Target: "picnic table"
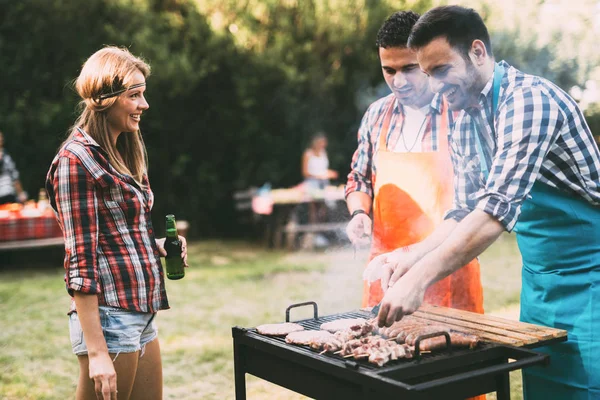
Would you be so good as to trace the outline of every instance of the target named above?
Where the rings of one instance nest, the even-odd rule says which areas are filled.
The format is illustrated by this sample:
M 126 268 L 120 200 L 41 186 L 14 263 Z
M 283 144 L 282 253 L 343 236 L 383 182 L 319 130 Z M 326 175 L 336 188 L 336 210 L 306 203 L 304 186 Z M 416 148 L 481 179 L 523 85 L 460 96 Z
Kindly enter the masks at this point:
M 24 249 L 54 246 L 62 246 L 64 242 L 62 232 L 51 209 L 44 204 L 38 204 L 34 202 L 28 202 L 25 206 L 17 203 L 11 204 L 0 205 L 0 251 L 7 250 Z
M 265 234 L 266 241 L 275 248 L 280 248 L 284 246 L 290 249 L 295 248 L 296 236 L 301 233 L 305 234 L 327 232 L 346 229 L 347 218 L 336 218 L 325 221 L 314 222 L 310 220 L 304 222 L 299 216 L 299 209 L 310 204 L 321 204 L 326 203 L 330 205 L 335 204 L 345 209 L 345 199 L 344 186 L 329 186 L 322 190 L 309 190 L 301 184 L 290 188 L 280 188 L 269 190 L 264 190 L 253 188 L 246 191 L 236 193 L 234 196 L 238 210 L 244 210 L 251 209 L 254 214 L 266 217 Z

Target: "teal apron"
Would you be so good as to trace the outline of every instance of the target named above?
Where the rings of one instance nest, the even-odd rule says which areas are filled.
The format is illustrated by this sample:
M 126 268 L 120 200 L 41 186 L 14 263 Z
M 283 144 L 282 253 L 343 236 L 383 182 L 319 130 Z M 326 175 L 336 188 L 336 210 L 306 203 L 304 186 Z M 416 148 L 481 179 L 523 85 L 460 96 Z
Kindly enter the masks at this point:
M 524 400 L 600 400 L 600 208 L 593 206 L 581 198 L 569 195 L 540 182 L 536 182 L 529 193 L 530 197 L 523 202 L 520 215 L 515 230 L 522 259 L 521 321 L 568 330 L 568 341 L 536 349 L 550 354 L 550 365 L 546 367 L 533 367 L 523 370 Z M 497 64 L 494 72 L 492 109 L 495 114 L 504 68 Z M 487 180 L 489 169 L 482 151 L 479 136 L 476 132 L 479 157 L 482 163 L 482 171 Z

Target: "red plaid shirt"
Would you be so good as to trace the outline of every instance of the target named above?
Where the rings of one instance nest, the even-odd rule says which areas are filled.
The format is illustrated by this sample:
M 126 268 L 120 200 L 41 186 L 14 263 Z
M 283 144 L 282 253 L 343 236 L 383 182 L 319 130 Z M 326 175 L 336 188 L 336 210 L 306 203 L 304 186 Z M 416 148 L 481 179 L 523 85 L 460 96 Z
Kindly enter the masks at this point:
M 47 176 L 46 185 L 52 207 L 62 228 L 65 241 L 65 283 L 71 297 L 74 291 L 98 295 L 99 304 L 141 312 L 152 312 L 169 308 L 164 282 L 163 271 L 151 221 L 150 211 L 153 203 L 153 196 L 146 175 L 143 180 L 144 188 L 140 187 L 131 176 L 119 174 L 109 163 L 107 153 L 88 135 L 80 129 L 75 136 L 61 148 L 53 161 Z M 74 301 L 70 309 L 74 312 Z

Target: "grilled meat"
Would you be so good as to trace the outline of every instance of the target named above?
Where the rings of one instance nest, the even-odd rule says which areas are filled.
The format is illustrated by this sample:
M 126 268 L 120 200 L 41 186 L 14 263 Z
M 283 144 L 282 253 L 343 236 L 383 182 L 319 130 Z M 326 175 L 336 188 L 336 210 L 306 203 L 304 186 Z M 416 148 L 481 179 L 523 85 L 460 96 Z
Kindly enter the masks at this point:
M 334 338 L 334 335 L 329 332 L 321 330 L 307 330 L 303 331 L 300 331 L 289 333 L 284 340 L 288 343 L 300 345 L 309 345 L 315 349 L 318 343 L 325 343 Z
M 414 346 L 417 338 L 423 335 L 441 332 L 449 332 L 449 328 L 443 326 L 437 325 L 429 325 L 420 329 L 416 329 L 407 334 L 405 338 L 405 343 L 411 346 Z
M 409 316 L 387 328 L 377 329 L 376 319 L 366 320 L 361 318 L 341 319 L 322 324 L 319 331 L 312 330 L 292 332 L 286 336 L 286 342 L 296 344 L 307 345 L 316 350 L 338 354 L 346 358 L 365 359 L 374 364 L 381 366 L 392 360 L 413 358 L 414 352 L 414 346 L 417 338 L 427 334 L 442 332 L 446 332 L 450 335 L 452 347 L 467 347 L 472 349 L 477 346 L 479 340 L 477 336 L 453 331 L 448 327 L 435 322 L 416 318 Z M 446 345 L 445 335 L 422 340 L 419 347 L 421 352 L 426 352 L 445 349 Z M 387 337 L 393 340 L 387 340 L 380 335 Z
M 412 352 L 407 345 L 400 345 L 391 341 L 387 341 L 379 336 L 370 336 L 359 339 L 355 339 L 345 343 L 341 353 L 344 356 L 351 356 L 356 359 L 367 358 L 369 362 L 382 366 L 391 360 L 396 360 L 402 358 L 412 358 Z
M 359 336 L 363 335 L 362 331 L 371 327 L 372 331 L 372 325 L 368 324 L 366 319 L 361 318 L 354 318 L 350 319 L 340 319 L 328 322 L 322 324 L 320 328 L 321 330 L 325 330 L 334 333 L 340 331 L 350 330 L 361 334 Z
M 479 337 L 473 335 L 456 332 L 450 332 L 449 335 L 450 335 L 451 345 L 454 348 L 462 348 L 467 347 L 470 349 L 474 349 L 478 345 L 479 341 Z M 420 350 L 425 351 L 431 351 L 436 350 L 443 349 L 447 348 L 445 336 L 440 336 L 426 339 L 420 342 L 419 346 Z
M 257 332 L 263 335 L 272 336 L 285 336 L 292 332 L 301 331 L 305 329 L 299 324 L 289 323 L 267 324 L 260 325 L 256 327 Z

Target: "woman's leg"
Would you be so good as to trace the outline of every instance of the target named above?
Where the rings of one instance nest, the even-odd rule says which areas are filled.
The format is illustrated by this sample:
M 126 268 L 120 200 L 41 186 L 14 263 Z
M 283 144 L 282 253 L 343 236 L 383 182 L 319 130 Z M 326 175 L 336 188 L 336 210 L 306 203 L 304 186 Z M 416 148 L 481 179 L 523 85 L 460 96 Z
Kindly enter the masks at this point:
M 162 400 L 163 388 L 162 365 L 159 340 L 155 339 L 146 344 L 145 351 L 142 357 L 140 357 L 137 367 L 137 372 L 133 385 L 133 389 L 131 393 L 130 400 Z
M 136 375 L 136 370 L 138 367 L 139 351 L 132 353 L 120 353 L 117 358 L 115 354 L 110 354 L 117 376 L 117 398 L 126 400 L 130 398 Z M 87 355 L 78 356 L 80 367 L 80 374 L 76 392 L 76 400 L 96 400 L 96 397 L 94 381 L 89 378 L 89 361 Z

